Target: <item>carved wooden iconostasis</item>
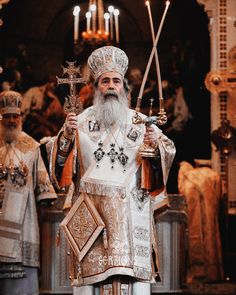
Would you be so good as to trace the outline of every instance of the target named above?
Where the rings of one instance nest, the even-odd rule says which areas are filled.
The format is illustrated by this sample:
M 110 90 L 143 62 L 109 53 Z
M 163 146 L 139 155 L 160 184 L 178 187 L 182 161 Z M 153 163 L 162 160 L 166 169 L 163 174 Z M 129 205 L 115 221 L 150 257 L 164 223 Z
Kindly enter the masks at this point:
M 205 81 L 206 87 L 211 93 L 211 121 L 212 143 L 212 168 L 219 173 L 223 182 L 223 195 L 225 199 L 225 215 L 222 239 L 224 252 L 225 276 L 230 278 L 235 277 L 232 265 L 235 265 L 236 242 L 234 233 L 236 228 L 236 183 L 235 179 L 236 173 L 236 0 L 198 0 L 199 4 L 204 5 L 204 8 L 209 18 L 209 28 L 211 44 L 211 62 L 210 71 L 207 75 Z

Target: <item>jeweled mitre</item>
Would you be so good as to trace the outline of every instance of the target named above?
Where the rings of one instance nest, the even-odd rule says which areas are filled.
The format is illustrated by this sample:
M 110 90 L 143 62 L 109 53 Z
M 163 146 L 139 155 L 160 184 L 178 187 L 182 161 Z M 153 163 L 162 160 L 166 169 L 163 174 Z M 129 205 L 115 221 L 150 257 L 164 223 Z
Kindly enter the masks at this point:
M 22 98 L 21 94 L 17 92 L 9 90 L 9 91 L 7 90 L 0 93 L 0 115 L 12 113 L 13 114 L 21 114 Z
M 121 74 L 123 78 L 128 68 L 128 58 L 125 52 L 119 48 L 112 46 L 105 46 L 99 48 L 92 52 L 88 59 L 88 65 L 90 69 L 90 71 L 95 80 L 104 73 L 112 71 L 119 72 L 117 73 Z

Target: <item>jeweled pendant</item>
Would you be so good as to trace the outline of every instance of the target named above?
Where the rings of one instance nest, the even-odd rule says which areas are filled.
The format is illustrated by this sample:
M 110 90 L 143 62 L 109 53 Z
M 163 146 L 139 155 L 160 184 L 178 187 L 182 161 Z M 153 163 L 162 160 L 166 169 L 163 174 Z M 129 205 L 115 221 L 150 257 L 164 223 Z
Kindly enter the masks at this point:
M 28 172 L 29 172 L 28 168 L 24 162 L 22 161 L 21 160 L 19 167 L 19 172 L 22 176 L 26 178 L 28 176 Z
M 95 160 L 97 163 L 97 165 L 95 166 L 99 167 L 99 162 L 101 161 L 105 154 L 104 150 L 102 149 L 103 143 L 101 141 L 98 143 L 98 147 L 97 150 L 94 151 Z
M 115 151 L 115 144 L 111 143 L 110 146 L 110 150 L 107 154 L 110 158 L 110 160 L 112 164 L 111 168 L 113 169 L 114 168 L 114 164 L 117 156 L 118 154 L 119 153 Z
M 21 174 L 20 169 L 21 168 L 17 167 L 16 166 L 14 176 L 11 176 L 12 183 L 17 187 L 21 187 L 25 185 L 26 183 L 26 178 L 25 176 Z
M 118 159 L 121 165 L 124 167 L 127 165 L 128 160 L 128 156 L 123 152 L 124 150 L 124 148 L 120 148 L 119 151 L 120 149 L 120 154 L 118 155 Z M 124 168 L 123 172 L 127 171 L 125 169 Z

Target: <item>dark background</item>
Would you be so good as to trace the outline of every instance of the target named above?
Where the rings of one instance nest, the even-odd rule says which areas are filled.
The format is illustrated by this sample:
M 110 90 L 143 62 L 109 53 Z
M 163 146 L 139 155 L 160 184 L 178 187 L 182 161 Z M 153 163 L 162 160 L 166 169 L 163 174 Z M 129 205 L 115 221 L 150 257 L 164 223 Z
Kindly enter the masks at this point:
M 184 90 L 185 98 L 193 118 L 183 140 L 185 144 L 179 160 L 185 159 L 191 161 L 196 158 L 210 158 L 210 96 L 204 85 L 204 78 L 209 69 L 210 57 L 208 19 L 203 6 L 199 5 L 196 0 L 172 0 L 169 8 L 159 41 L 158 46 L 162 77 L 169 79 L 173 72 L 177 70 L 180 83 Z M 25 55 L 22 59 L 25 64 L 29 64 L 32 70 L 31 75 L 35 84 L 39 83 L 47 74 L 62 76 L 61 65 L 65 65 L 67 61 L 76 61 L 80 64 L 84 65 L 93 48 L 85 46 L 80 48 L 80 52 L 77 56 L 73 50 L 73 7 L 78 4 L 81 8 L 80 17 L 80 34 L 85 25 L 85 19 L 84 15 L 88 8 L 88 1 L 56 0 L 11 0 L 0 12 L 0 16 L 4 23 L 0 30 L 0 63 L 4 68 L 4 62 L 7 57 L 14 55 L 19 57 L 19 43 L 25 47 Z M 138 66 L 144 73 L 152 47 L 151 36 L 147 9 L 143 0 L 115 0 L 111 2 L 104 1 L 104 11 L 111 4 L 120 10 L 119 22 L 120 26 L 120 46 L 127 54 L 129 58 L 130 69 Z M 164 10 L 165 2 L 161 0 L 150 0 L 155 30 L 156 32 Z M 150 73 L 155 73 L 155 68 L 151 67 Z

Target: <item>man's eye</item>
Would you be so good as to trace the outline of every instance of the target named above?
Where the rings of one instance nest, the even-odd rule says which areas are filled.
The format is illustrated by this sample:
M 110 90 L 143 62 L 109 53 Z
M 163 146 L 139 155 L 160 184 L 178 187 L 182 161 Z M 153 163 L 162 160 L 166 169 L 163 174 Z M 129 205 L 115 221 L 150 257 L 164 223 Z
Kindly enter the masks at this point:
M 103 80 L 102 83 L 104 84 L 106 84 L 110 81 L 106 80 Z

